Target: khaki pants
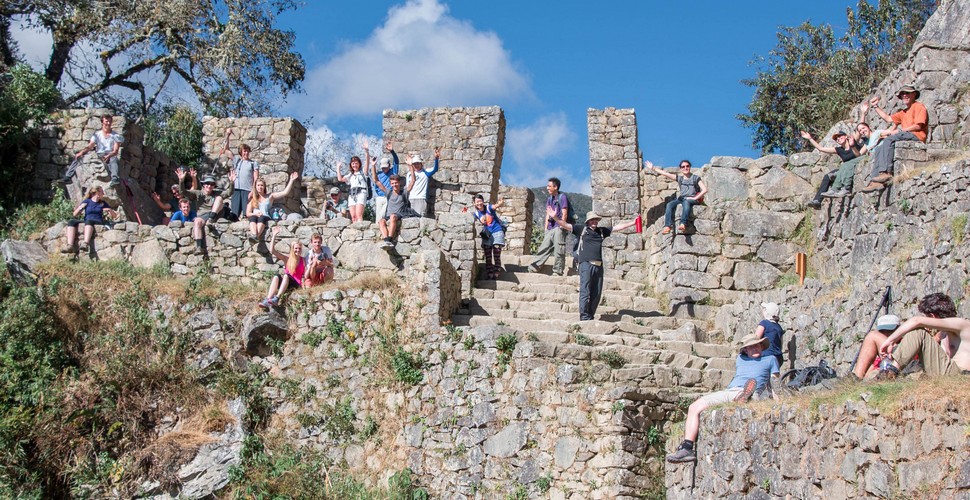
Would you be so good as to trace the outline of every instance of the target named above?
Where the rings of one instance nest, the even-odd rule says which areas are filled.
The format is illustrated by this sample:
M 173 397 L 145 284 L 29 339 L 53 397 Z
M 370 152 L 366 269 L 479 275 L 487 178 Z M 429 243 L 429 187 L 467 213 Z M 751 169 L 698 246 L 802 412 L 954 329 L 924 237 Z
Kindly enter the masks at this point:
M 557 227 L 545 232 L 543 239 L 535 255 L 535 258 L 531 264 L 533 267 L 540 268 L 550 256 L 554 256 L 553 273 L 559 275 L 563 274 L 565 269 L 565 246 L 567 233 L 565 229 Z
M 925 330 L 921 330 L 907 333 L 892 354 L 893 359 L 901 369 L 910 363 L 916 354 L 919 354 L 925 372 L 932 376 L 960 374 L 960 369 L 951 360 L 933 336 Z

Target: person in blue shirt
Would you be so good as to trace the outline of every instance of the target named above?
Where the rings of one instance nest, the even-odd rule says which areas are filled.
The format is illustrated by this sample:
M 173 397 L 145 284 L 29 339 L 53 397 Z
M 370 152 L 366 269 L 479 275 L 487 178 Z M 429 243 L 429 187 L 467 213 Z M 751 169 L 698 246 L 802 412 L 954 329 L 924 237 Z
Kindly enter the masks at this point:
M 784 329 L 779 325 L 780 307 L 777 303 L 770 302 L 761 304 L 763 312 L 764 319 L 759 323 L 755 333 L 759 338 L 766 338 L 769 342 L 769 346 L 762 355 L 769 356 L 776 356 L 779 366 L 783 365 L 783 358 L 782 354 L 783 346 L 782 342 L 784 334 Z
M 380 182 L 378 183 L 373 183 L 375 198 L 375 220 L 382 220 L 387 214 L 387 192 L 381 186 L 390 186 L 390 176 L 398 174 L 399 168 L 399 158 L 393 148 L 393 144 L 390 140 L 385 143 L 385 149 L 391 156 L 391 158 L 385 157 L 381 158 L 380 163 L 380 169 L 376 170 L 377 178 Z
M 175 212 L 171 218 L 170 222 L 178 221 L 183 223 L 192 222 L 196 217 L 196 211 L 191 209 L 191 201 L 187 198 L 181 198 L 179 202 L 179 210 Z
M 698 436 L 701 412 L 714 405 L 733 401 L 740 402 L 747 401 L 755 391 L 769 385 L 769 377 L 778 378 L 780 370 L 777 359 L 773 356 L 763 356 L 764 351 L 768 348 L 768 338 L 760 338 L 753 333 L 744 337 L 740 343 L 740 352 L 736 360 L 736 373 L 727 389 L 702 396 L 690 405 L 685 422 L 685 433 L 684 440 L 675 452 L 667 456 L 666 460 L 671 463 L 692 462 L 696 460 L 695 442 Z M 777 400 L 777 395 L 773 395 Z
M 79 251 L 77 243 L 77 228 L 83 221 L 84 225 L 84 242 L 80 250 L 89 250 L 93 256 L 94 250 L 93 240 L 94 236 L 94 226 L 106 224 L 102 215 L 106 211 L 115 218 L 119 215 L 102 199 L 105 193 L 102 187 L 96 187 L 88 190 L 86 198 L 80 202 L 73 212 L 74 219 L 69 220 L 66 232 L 66 246 L 62 249 L 62 253 L 73 253 L 76 258 Z M 82 214 L 84 219 L 76 219 Z
M 481 244 L 485 258 L 486 275 L 489 280 L 496 280 L 502 271 L 501 251 L 505 244 L 505 228 L 495 210 L 504 204 L 504 199 L 500 199 L 495 205 L 485 203 L 484 195 L 476 194 L 474 200 L 475 211 L 473 213 L 474 218 L 482 227 L 480 234 L 482 240 Z

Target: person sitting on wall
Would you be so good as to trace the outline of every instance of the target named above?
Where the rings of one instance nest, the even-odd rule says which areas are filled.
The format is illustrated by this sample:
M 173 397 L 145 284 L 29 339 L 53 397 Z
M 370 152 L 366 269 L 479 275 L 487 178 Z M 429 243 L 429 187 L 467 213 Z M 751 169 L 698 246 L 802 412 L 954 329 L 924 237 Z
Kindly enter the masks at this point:
M 94 237 L 94 225 L 106 225 L 103 214 L 106 210 L 111 217 L 118 218 L 118 213 L 111 208 L 103 198 L 105 194 L 103 188 L 95 187 L 88 190 L 86 198 L 80 202 L 73 212 L 74 218 L 68 221 L 68 226 L 66 230 L 66 246 L 62 249 L 62 253 L 71 253 L 76 258 L 79 252 L 77 240 L 77 228 L 83 221 L 84 225 L 84 239 L 80 250 L 87 250 L 91 256 L 95 256 Z M 83 213 L 83 219 L 76 218 Z
M 635 220 L 620 224 L 612 228 L 598 226 L 602 217 L 593 211 L 587 213 L 585 223 L 582 227 L 570 223 L 561 217 L 561 213 L 557 213 L 554 207 L 547 207 L 546 215 L 567 231 L 573 232 L 577 239 L 576 248 L 574 254 L 579 264 L 580 277 L 579 300 L 580 321 L 595 320 L 595 313 L 601 299 L 604 276 L 604 265 L 602 251 L 603 241 L 615 231 L 621 231 L 636 225 Z
M 375 220 L 382 220 L 387 214 L 388 192 L 380 188 L 381 185 L 390 186 L 390 175 L 398 175 L 399 167 L 399 158 L 394 150 L 391 140 L 385 143 L 385 149 L 391 156 L 391 158 L 385 157 L 381 158 L 380 163 L 380 168 L 377 172 L 377 178 L 381 183 L 373 182 L 375 198 Z
M 870 183 L 860 191 L 868 193 L 880 190 L 891 184 L 896 141 L 917 141 L 926 142 L 928 131 L 928 113 L 924 105 L 917 100 L 920 96 L 920 92 L 911 85 L 905 85 L 897 93 L 897 98 L 902 101 L 904 109 L 891 115 L 887 114 L 880 106 L 878 97 L 871 98 L 870 103 L 880 117 L 886 121 L 899 126 L 899 131 L 885 138 L 882 144 L 875 150 L 873 168 L 870 174 Z
M 970 373 L 970 320 L 956 317 L 956 310 L 951 298 L 943 293 L 934 293 L 922 298 L 919 308 L 920 312 L 929 310 L 937 312 L 911 318 L 902 324 L 880 344 L 879 353 L 887 358 L 880 366 L 879 378 L 893 378 L 918 354 L 924 370 L 929 375 L 934 376 Z
M 187 223 L 192 222 L 196 219 L 197 215 L 196 211 L 191 209 L 191 202 L 187 197 L 179 198 L 179 210 L 172 215 L 170 222 L 178 222 Z
M 232 196 L 236 174 L 234 170 L 230 170 L 228 175 L 229 183 L 226 189 L 219 194 L 215 194 L 216 180 L 213 176 L 206 176 L 202 181 L 202 190 L 190 189 L 185 194 L 189 199 L 194 200 L 196 205 L 197 215 L 193 222 L 192 236 L 196 244 L 196 253 L 205 255 L 207 251 L 205 239 L 205 228 L 208 221 L 217 222 L 225 200 Z M 197 174 L 194 169 L 189 172 L 193 179 L 193 185 L 196 185 Z M 182 178 L 180 177 L 180 185 Z
M 878 372 L 881 363 L 883 359 L 879 354 L 879 348 L 882 344 L 900 325 L 900 318 L 895 315 L 883 315 L 878 318 L 876 322 L 876 329 L 867 333 L 864 339 L 854 366 L 852 372 L 856 378 L 861 379 L 871 376 L 875 376 Z M 929 314 L 921 309 L 920 312 L 924 314 Z
M 261 308 L 268 309 L 278 306 L 281 297 L 291 288 L 301 288 L 306 272 L 306 261 L 304 257 L 302 245 L 298 239 L 291 242 L 289 255 L 276 251 L 275 247 L 277 236 L 281 230 L 281 226 L 273 226 L 272 235 L 269 247 L 271 254 L 279 260 L 284 262 L 285 266 L 283 272 L 272 278 L 266 297 L 258 304 Z
M 311 245 L 305 257 L 306 264 L 303 285 L 308 288 L 314 286 L 321 285 L 333 279 L 334 275 L 334 259 L 333 254 L 330 248 L 322 244 L 322 236 L 318 233 L 314 233 L 311 237 Z
M 740 345 L 740 352 L 736 360 L 736 374 L 726 389 L 703 396 L 695 401 L 689 406 L 685 422 L 685 431 L 684 440 L 673 454 L 667 455 L 666 460 L 671 463 L 696 462 L 695 443 L 699 433 L 700 413 L 711 406 L 732 401 L 743 402 L 747 401 L 755 391 L 759 391 L 772 383 L 777 383 L 780 370 L 777 359 L 773 356 L 763 356 L 763 351 L 768 348 L 769 342 L 767 338 L 759 338 L 753 333 L 742 338 Z M 771 395 L 777 400 L 777 394 Z
M 274 202 L 288 196 L 292 190 L 295 182 L 299 175 L 297 172 L 291 172 L 289 176 L 289 181 L 282 191 L 272 193 L 268 193 L 265 178 L 261 177 L 254 182 L 254 186 L 249 198 L 246 214 L 250 224 L 250 241 L 255 242 L 261 240 L 264 234 L 267 224 L 271 219 L 271 214 L 270 212 Z
M 394 175 L 390 176 L 390 186 L 385 185 L 377 178 L 376 173 L 372 173 L 375 184 L 388 193 L 387 215 L 377 221 L 383 239 L 382 248 L 391 250 L 395 245 L 395 239 L 399 230 L 401 219 L 415 214 L 409 203 L 409 191 L 402 188 L 400 176 Z M 413 169 L 409 169 L 409 188 L 413 188 L 415 174 Z
M 88 145 L 75 155 L 75 161 L 65 174 L 62 183 L 67 184 L 71 183 L 80 159 L 93 149 L 106 167 L 110 175 L 110 182 L 109 187 L 115 187 L 120 184 L 119 169 L 119 163 L 120 149 L 124 139 L 122 135 L 112 130 L 113 115 L 106 114 L 101 117 L 102 128 L 93 134 Z
M 240 144 L 238 148 L 239 158 L 235 157 L 229 145 L 229 141 L 232 134 L 232 128 L 227 128 L 223 147 L 221 155 L 226 155 L 231 165 L 230 169 L 235 172 L 232 195 L 229 205 L 229 210 L 238 220 L 245 217 L 250 191 L 259 176 L 259 164 L 250 158 L 251 154 L 251 147 L 245 143 Z
M 415 153 L 410 156 L 408 162 L 410 171 L 407 189 L 409 202 L 411 203 L 411 208 L 421 217 L 429 217 L 427 201 L 430 178 L 439 170 L 440 148 L 434 148 L 434 160 L 433 167 L 429 169 L 424 168 L 423 160 L 419 154 Z
M 171 185 L 170 189 L 171 197 L 168 202 L 163 202 L 159 194 L 154 192 L 150 195 L 156 204 L 165 214 L 162 221 L 162 225 L 168 225 L 174 212 L 179 205 L 180 200 L 184 197 L 181 180 L 186 177 L 183 169 L 177 167 L 176 174 L 180 178 L 180 183 Z M 191 189 L 198 189 L 197 178 L 192 177 L 192 185 Z
M 326 220 L 332 220 L 338 218 L 338 217 L 349 218 L 349 214 L 347 201 L 340 198 L 340 188 L 333 186 L 329 191 L 330 198 L 326 200 L 324 211 Z
M 848 195 L 856 165 L 861 159 L 860 152 L 850 144 L 851 139 L 847 134 L 840 132 L 833 134 L 832 138 L 838 145 L 834 147 L 825 147 L 818 144 L 810 133 L 801 130 L 800 134 L 802 138 L 810 142 L 815 149 L 821 153 L 836 154 L 840 157 L 843 163 L 837 168 L 830 171 L 824 175 L 814 198 L 807 205 L 816 209 L 820 208 L 823 197 L 843 197 Z M 848 179 L 848 185 L 845 184 Z
M 649 161 L 644 162 L 645 168 L 655 173 L 677 182 L 679 193 L 666 204 L 665 223 L 661 234 L 669 234 L 672 230 L 674 222 L 676 207 L 681 205 L 681 223 L 676 230 L 681 233 L 685 232 L 691 216 L 693 206 L 702 202 L 707 192 L 706 184 L 696 174 L 692 174 L 691 170 L 692 164 L 687 160 L 682 160 L 679 165 L 680 174 L 667 173 L 664 169 L 655 166 Z

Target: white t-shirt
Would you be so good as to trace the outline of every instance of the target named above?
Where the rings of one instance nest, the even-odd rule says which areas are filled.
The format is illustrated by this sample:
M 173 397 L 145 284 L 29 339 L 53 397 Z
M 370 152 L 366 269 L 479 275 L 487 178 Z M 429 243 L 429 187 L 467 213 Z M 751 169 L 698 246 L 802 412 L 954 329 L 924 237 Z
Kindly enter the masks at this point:
M 113 151 L 115 144 L 123 144 L 123 136 L 113 131 L 105 135 L 102 130 L 98 130 L 91 138 L 90 143 L 95 144 L 96 148 L 96 152 L 99 156 L 103 156 Z
M 360 170 L 355 173 L 351 173 L 349 176 L 349 184 L 352 192 L 356 189 L 365 189 L 367 186 L 366 178 Z
M 426 169 L 416 171 L 414 176 L 413 187 L 410 189 L 408 197 L 411 201 L 417 199 L 422 200 L 426 199 L 427 195 L 429 179 Z

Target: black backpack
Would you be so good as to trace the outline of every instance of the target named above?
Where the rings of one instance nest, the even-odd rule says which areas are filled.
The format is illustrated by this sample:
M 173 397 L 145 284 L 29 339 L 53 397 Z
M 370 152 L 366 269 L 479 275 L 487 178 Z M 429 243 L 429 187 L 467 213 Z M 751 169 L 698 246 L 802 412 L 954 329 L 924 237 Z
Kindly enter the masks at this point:
M 837 377 L 836 372 L 828 364 L 825 360 L 821 360 L 817 366 L 810 366 L 800 369 L 795 369 L 787 371 L 781 378 L 781 382 L 786 384 L 789 389 L 797 390 L 822 383 L 825 379 L 832 379 Z

